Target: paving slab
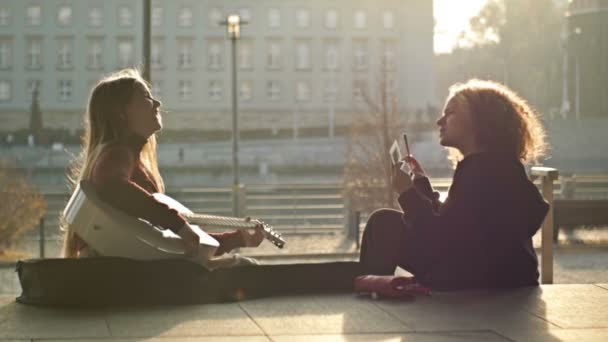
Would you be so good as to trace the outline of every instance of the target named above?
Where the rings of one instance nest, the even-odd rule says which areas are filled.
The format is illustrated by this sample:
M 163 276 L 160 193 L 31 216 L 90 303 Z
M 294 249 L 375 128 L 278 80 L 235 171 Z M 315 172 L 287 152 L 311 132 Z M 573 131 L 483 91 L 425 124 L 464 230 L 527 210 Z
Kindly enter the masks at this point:
M 608 291 L 595 285 L 583 285 L 569 284 L 567 285 L 558 285 L 544 286 L 537 288 L 526 303 L 526 310 L 562 328 L 608 328 Z
M 337 294 L 335 295 L 288 296 L 242 302 L 241 306 L 263 330 L 268 335 L 328 334 L 371 333 L 404 332 L 413 330 L 397 319 L 366 300 L 362 300 L 351 294 Z
M 44 338 L 74 338 L 72 339 L 103 337 L 109 337 L 110 334 L 102 312 L 89 310 L 83 310 L 63 309 L 27 306 L 16 303 L 14 297 L 10 296 L 0 296 L 0 340 Z
M 608 341 L 608 329 L 551 329 L 546 331 L 527 331 L 515 332 L 507 334 L 507 337 L 515 341 L 532 341 L 555 342 L 603 342 Z
M 522 329 L 546 330 L 550 327 L 556 327 L 549 322 L 526 311 L 521 302 L 526 301 L 528 297 L 536 295 L 535 288 L 527 288 L 515 291 L 436 292 L 427 297 L 417 297 L 415 301 L 405 303 L 377 300 L 377 305 L 417 331 L 437 332 L 459 330 L 490 330 L 498 332 L 516 327 Z
M 142 337 L 169 336 L 173 337 L 237 335 L 243 336 L 252 335 L 265 335 L 236 303 L 225 304 L 155 307 L 151 308 L 125 309 L 107 310 L 106 316 L 111 336 L 116 337 Z
M 162 337 L 140 338 L 130 338 L 124 339 L 120 338 L 102 339 L 78 339 L 77 342 L 151 342 L 227 342 L 272 342 L 269 338 L 262 336 L 202 336 L 197 337 Z M 54 339 L 50 340 L 42 339 L 34 339 L 35 342 L 51 341 L 54 342 L 76 342 L 76 340 L 70 339 Z
M 492 332 L 447 332 L 443 333 L 413 333 L 391 334 L 364 334 L 330 335 L 270 336 L 274 342 L 327 342 L 331 341 L 357 342 L 377 341 L 388 342 L 409 342 L 409 341 L 424 342 L 501 342 L 509 340 Z

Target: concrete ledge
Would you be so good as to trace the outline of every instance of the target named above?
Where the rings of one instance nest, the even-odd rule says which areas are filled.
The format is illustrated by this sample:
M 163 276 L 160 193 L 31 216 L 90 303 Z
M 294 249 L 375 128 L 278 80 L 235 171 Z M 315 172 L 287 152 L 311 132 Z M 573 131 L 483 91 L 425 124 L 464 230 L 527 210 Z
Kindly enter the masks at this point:
M 369 340 L 472 341 L 608 341 L 608 284 L 572 285 L 546 285 L 535 288 L 525 288 L 509 291 L 477 291 L 450 293 L 436 293 L 429 297 L 418 297 L 412 302 L 377 300 L 353 294 L 286 296 L 225 304 L 134 308 L 113 308 L 98 310 L 62 309 L 26 306 L 16 303 L 11 296 L 0 296 L 0 340 L 35 340 L 156 341 L 170 340 L 181 341 L 217 340 L 224 341 L 365 341 Z

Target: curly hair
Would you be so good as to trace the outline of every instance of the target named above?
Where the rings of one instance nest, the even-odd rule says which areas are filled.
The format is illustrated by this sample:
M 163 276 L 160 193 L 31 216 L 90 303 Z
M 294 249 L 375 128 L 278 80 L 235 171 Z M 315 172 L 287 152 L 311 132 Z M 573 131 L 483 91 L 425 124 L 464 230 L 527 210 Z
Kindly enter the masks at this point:
M 537 162 L 545 155 L 548 146 L 545 140 L 546 132 L 539 118 L 539 114 L 521 97 L 507 87 L 496 82 L 476 79 L 472 79 L 464 83 L 456 83 L 449 88 L 448 100 L 454 97 L 461 97 L 467 102 L 473 119 L 473 126 L 476 143 L 486 151 L 506 154 L 515 157 L 523 163 Z M 450 147 L 449 158 L 454 162 L 462 159 L 460 152 Z

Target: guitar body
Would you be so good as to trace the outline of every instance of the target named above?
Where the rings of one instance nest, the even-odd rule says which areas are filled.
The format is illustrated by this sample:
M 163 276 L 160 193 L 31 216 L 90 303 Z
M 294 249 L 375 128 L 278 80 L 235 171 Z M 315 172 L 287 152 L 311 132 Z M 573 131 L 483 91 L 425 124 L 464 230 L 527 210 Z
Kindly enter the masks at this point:
M 261 223 L 257 221 L 250 222 L 237 218 L 195 214 L 179 202 L 164 194 L 154 194 L 155 198 L 187 217 L 194 232 L 199 236 L 200 241 L 197 257 L 186 257 L 180 237 L 168 229 L 161 229 L 142 219 L 131 216 L 111 206 L 99 198 L 91 184 L 86 181 L 81 181 L 76 188 L 64 210 L 63 215 L 69 230 L 75 233 L 98 253 L 104 256 L 115 256 L 141 260 L 148 260 L 181 258 L 188 259 L 211 269 L 221 267 L 227 267 L 248 263 L 247 258 L 238 259 L 234 256 L 214 257 L 215 252 L 219 246 L 219 242 L 195 224 L 224 228 L 247 229 L 254 228 Z M 274 231 L 270 226 L 262 224 L 264 228 L 264 236 L 281 249 L 285 243 L 280 234 Z
M 229 266 L 235 262 L 233 258 L 214 258 L 213 256 L 220 243 L 197 226 L 193 226 L 193 230 L 200 236 L 199 254 L 194 258 L 187 258 L 179 236 L 167 229 L 161 229 L 142 219 L 133 217 L 107 204 L 98 197 L 92 185 L 83 180 L 76 188 L 64 210 L 63 215 L 69 230 L 75 233 L 97 252 L 103 256 L 116 256 L 142 260 L 149 260 L 173 258 L 182 258 L 189 259 L 209 268 L 224 267 Z

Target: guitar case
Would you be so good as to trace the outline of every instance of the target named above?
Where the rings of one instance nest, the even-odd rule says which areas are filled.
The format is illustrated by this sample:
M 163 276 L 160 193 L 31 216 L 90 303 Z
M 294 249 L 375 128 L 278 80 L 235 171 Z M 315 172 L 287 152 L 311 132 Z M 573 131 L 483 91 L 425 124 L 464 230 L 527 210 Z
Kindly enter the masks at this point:
M 184 259 L 138 260 L 119 257 L 92 257 L 79 259 L 71 258 L 35 259 L 17 261 L 16 270 L 23 290 L 17 301 L 24 304 L 75 307 L 130 306 L 136 305 L 195 304 L 230 302 L 277 295 L 334 292 L 352 292 L 354 278 L 362 274 L 359 263 L 355 262 L 267 265 L 256 265 L 228 268 L 221 268 L 210 271 L 195 263 Z

